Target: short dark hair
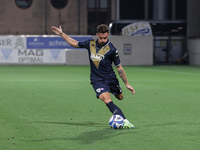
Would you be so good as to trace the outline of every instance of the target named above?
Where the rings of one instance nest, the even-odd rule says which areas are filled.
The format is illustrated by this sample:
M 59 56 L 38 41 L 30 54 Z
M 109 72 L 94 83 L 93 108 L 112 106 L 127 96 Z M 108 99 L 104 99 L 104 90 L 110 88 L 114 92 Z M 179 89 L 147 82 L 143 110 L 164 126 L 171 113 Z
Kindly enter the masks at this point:
M 97 33 L 107 33 L 105 32 L 109 33 L 109 29 L 107 25 L 103 24 L 99 24 L 101 25 L 97 26 Z

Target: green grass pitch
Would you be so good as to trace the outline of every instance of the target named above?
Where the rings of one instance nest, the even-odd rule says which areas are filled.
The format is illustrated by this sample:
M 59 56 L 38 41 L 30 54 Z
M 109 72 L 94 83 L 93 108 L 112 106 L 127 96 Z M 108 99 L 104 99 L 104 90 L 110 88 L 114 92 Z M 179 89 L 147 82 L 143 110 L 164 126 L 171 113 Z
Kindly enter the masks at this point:
M 197 150 L 200 146 L 200 66 L 124 66 L 129 82 L 134 88 L 137 94 L 133 95 L 126 89 L 124 84 L 120 78 L 119 79 L 124 95 L 124 100 L 120 101 L 116 99 L 112 96 L 114 103 L 120 107 L 127 118 L 137 127 L 129 130 L 125 129 L 114 130 L 109 127 L 108 121 L 112 114 L 108 110 L 104 103 L 97 99 L 89 80 L 90 69 L 89 66 L 0 66 L 0 149 L 3 150 L 106 150 L 115 150 L 119 149 L 132 150 Z

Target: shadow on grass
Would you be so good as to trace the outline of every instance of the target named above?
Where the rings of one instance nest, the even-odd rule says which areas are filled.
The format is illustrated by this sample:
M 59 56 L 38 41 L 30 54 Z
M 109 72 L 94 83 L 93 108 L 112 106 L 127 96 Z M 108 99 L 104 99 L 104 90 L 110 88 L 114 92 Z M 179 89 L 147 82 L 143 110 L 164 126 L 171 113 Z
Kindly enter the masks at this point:
M 123 134 L 128 134 L 132 133 L 127 131 L 127 130 L 122 129 L 115 131 L 117 130 L 110 129 L 106 128 L 108 129 L 97 130 L 95 131 L 83 132 L 81 133 L 75 137 L 58 138 L 50 138 L 34 140 L 29 140 L 29 142 L 41 142 L 46 141 L 63 140 L 67 140 L 71 141 L 80 142 L 80 144 L 92 144 L 92 143 L 97 141 L 109 139 L 110 138 L 119 136 Z M 115 143 L 114 141 L 113 143 Z
M 73 141 L 78 141 L 82 144 L 92 144 L 92 143 L 97 141 L 104 140 L 114 137 L 116 137 L 122 134 L 126 134 L 127 133 L 126 131 L 118 130 L 118 131 L 111 129 L 104 129 L 100 130 L 87 132 L 84 132 L 80 134 L 76 137 L 70 138 L 67 139 Z
M 54 124 L 61 124 L 68 125 L 77 126 L 81 126 L 96 127 L 109 127 L 107 125 L 99 123 L 89 122 L 83 122 L 79 123 L 73 122 L 38 122 L 40 121 L 34 123 L 39 123 Z
M 79 134 L 75 137 L 71 137 L 57 138 L 50 138 L 34 140 L 30 140 L 29 142 L 38 142 L 60 140 L 67 140 L 71 141 L 80 142 L 80 144 L 92 144 L 94 142 L 107 139 L 114 137 L 119 136 L 123 134 L 131 134 L 134 132 L 131 132 L 126 129 L 120 129 L 116 130 L 109 128 L 108 127 L 109 126 L 105 126 L 105 124 L 94 123 L 90 122 L 82 123 L 76 123 L 58 122 L 36 122 L 38 123 L 42 123 L 59 124 L 64 124 L 69 125 L 82 126 L 99 127 L 107 127 L 103 129 L 94 131 L 83 132 Z

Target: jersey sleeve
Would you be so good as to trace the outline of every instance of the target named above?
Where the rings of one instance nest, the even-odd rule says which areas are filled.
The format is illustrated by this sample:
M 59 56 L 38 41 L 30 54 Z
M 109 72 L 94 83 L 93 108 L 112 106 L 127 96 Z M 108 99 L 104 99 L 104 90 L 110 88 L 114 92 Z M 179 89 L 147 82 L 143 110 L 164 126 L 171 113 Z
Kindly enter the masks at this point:
M 114 63 L 115 66 L 119 66 L 121 64 L 119 56 L 117 49 L 114 49 L 113 52 L 112 59 Z
M 89 44 L 90 40 L 85 40 L 87 41 L 79 41 L 78 43 L 78 47 L 81 48 L 89 49 Z

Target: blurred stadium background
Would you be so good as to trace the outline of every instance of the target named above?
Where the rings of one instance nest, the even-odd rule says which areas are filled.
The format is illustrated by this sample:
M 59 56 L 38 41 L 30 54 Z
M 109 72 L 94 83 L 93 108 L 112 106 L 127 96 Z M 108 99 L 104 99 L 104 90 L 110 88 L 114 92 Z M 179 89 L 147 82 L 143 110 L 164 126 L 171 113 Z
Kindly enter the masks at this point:
M 130 150 L 136 149 L 169 150 L 173 149 L 180 150 L 190 149 L 195 150 L 199 149 L 200 133 L 199 104 L 200 48 L 200 0 L 195 0 L 0 0 L 0 120 L 0 149 L 36 150 L 75 149 L 125 149 Z M 125 97 L 124 101 L 117 101 L 112 97 L 116 104 L 120 106 L 137 128 L 133 130 L 110 130 L 108 120 L 111 115 L 103 103 L 96 99 L 94 91 L 89 83 L 89 64 L 87 50 L 83 49 L 75 49 L 69 46 L 66 42 L 51 31 L 51 26 L 62 26 L 64 32 L 79 41 L 91 38 L 96 38 L 96 26 L 103 23 L 110 27 L 110 40 L 119 51 L 121 62 L 125 69 L 129 82 L 136 89 L 136 96 L 129 93 L 121 79 L 120 81 Z M 189 58 L 180 65 L 177 65 L 177 58 L 184 54 L 185 49 L 189 49 Z M 134 36 L 139 28 L 141 32 L 145 29 L 151 29 L 148 35 Z M 130 37 L 125 34 L 130 28 L 133 32 Z
M 33 0 L 0 0 L 0 16 L 1 20 L 0 25 L 0 55 L 0 63 L 7 64 L 16 64 L 15 60 L 11 63 L 9 57 L 11 57 L 11 50 L 15 49 L 19 49 L 19 47 L 15 48 L 17 43 L 20 45 L 19 41 L 15 41 L 15 47 L 8 47 L 9 41 L 9 35 L 19 36 L 23 35 L 28 36 L 26 35 L 48 36 L 53 35 L 50 27 L 53 25 L 57 26 L 61 25 L 64 31 L 69 35 L 83 36 L 88 35 L 94 36 L 96 32 L 96 26 L 102 23 L 109 25 L 112 37 L 115 37 L 113 44 L 121 43 L 115 46 L 120 50 L 124 51 L 120 54 L 125 65 L 143 65 L 172 64 L 176 64 L 176 59 L 184 54 L 186 47 L 189 51 L 189 59 L 183 63 L 185 64 L 196 65 L 200 65 L 200 52 L 199 48 L 200 43 L 199 39 L 200 35 L 200 12 L 199 14 L 200 1 L 196 0 L 112 0 Z M 149 22 L 152 32 L 152 37 L 129 37 L 125 39 L 122 35 L 122 28 L 130 24 L 139 22 Z M 70 60 L 67 56 L 78 58 L 86 52 L 76 50 L 70 51 L 70 48 L 67 49 L 71 52 L 66 52 L 66 56 L 64 64 L 71 65 L 88 64 L 88 62 Z M 57 54 L 59 53 L 51 52 L 53 58 L 56 59 Z M 32 49 L 43 48 L 45 47 L 31 47 Z M 136 58 L 141 57 L 142 59 L 140 60 L 133 58 L 135 56 Z M 140 49 L 140 45 L 144 45 L 144 47 Z M 23 50 L 22 54 L 29 53 L 24 51 Z M 21 48 L 27 49 L 27 47 L 25 46 Z M 32 54 L 37 52 L 33 50 Z M 26 39 L 23 43 L 27 43 Z M 35 60 L 39 58 L 31 58 Z M 21 53 L 17 52 L 14 55 Z M 20 60 L 26 60 L 21 58 L 20 58 Z

